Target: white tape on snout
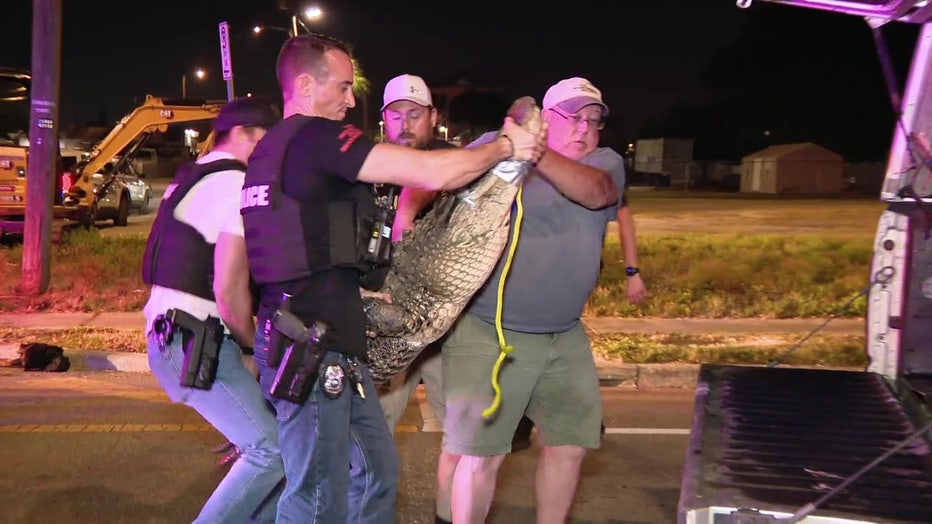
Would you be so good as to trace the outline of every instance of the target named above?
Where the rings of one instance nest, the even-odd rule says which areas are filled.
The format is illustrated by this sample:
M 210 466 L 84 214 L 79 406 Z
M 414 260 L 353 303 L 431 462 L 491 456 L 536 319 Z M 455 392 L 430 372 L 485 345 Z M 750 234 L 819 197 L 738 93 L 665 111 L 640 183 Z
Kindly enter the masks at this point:
M 506 182 L 510 183 L 521 174 L 523 163 L 525 162 L 512 160 L 508 160 L 500 162 L 492 169 L 492 173 Z

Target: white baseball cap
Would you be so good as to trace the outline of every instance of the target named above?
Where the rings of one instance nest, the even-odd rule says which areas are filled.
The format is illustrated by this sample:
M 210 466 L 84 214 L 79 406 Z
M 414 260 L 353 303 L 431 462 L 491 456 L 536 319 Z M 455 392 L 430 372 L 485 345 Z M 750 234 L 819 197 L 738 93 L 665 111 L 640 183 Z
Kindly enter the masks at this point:
M 547 90 L 542 103 L 543 109 L 549 109 L 554 106 L 558 106 L 569 113 L 574 114 L 586 106 L 595 104 L 601 106 L 603 117 L 609 114 L 609 108 L 602 100 L 601 92 L 584 78 L 577 77 L 561 80 Z
M 404 74 L 391 79 L 386 85 L 384 92 L 382 110 L 391 103 L 401 100 L 407 100 L 422 106 L 428 107 L 432 106 L 432 99 L 430 91 L 422 78 L 418 76 L 408 74 Z

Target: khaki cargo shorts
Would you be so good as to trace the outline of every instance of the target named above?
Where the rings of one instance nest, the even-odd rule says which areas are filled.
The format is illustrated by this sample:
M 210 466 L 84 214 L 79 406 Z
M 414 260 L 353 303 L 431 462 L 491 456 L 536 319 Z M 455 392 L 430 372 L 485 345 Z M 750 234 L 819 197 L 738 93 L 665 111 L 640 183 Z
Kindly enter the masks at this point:
M 535 422 L 541 446 L 572 445 L 594 449 L 599 447 L 602 415 L 598 377 L 588 338 L 581 323 L 566 332 L 553 334 L 533 334 L 503 330 L 505 344 L 514 346 L 514 350 L 502 364 L 499 382 L 502 392 L 501 406 L 488 420 L 481 413 L 493 403 L 494 393 L 491 383 L 491 374 L 500 352 L 495 326 L 467 313 L 456 324 L 443 345 L 442 356 L 446 413 L 443 449 L 448 453 L 482 456 L 502 455 L 511 451 L 512 440 L 519 421 L 525 413 Z

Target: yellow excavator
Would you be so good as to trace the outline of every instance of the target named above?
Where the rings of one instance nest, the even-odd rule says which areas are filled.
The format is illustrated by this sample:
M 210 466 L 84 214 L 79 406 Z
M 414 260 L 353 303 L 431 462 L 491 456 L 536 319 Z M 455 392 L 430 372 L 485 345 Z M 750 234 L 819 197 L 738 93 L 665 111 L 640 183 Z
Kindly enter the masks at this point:
M 164 101 L 158 97 L 147 95 L 144 103 L 122 118 L 108 134 L 67 172 L 60 157 L 53 203 L 53 218 L 57 220 L 77 221 L 89 227 L 98 220 L 112 218 L 116 225 L 125 225 L 131 203 L 132 179 L 121 167 L 143 141 L 137 141 L 143 135 L 157 131 L 165 131 L 169 125 L 190 122 L 213 120 L 225 102 Z M 28 147 L 16 145 L 0 145 L 0 234 L 21 232 L 25 215 Z M 136 141 L 136 145 L 117 163 L 112 162 L 118 154 Z M 199 145 L 202 151 L 210 146 L 212 135 Z
M 130 205 L 130 188 L 126 184 L 126 178 L 120 175 L 122 162 L 118 162 L 115 167 L 109 165 L 114 157 L 135 141 L 137 146 L 124 156 L 130 158 L 133 152 L 143 141 L 136 141 L 140 136 L 157 131 L 165 132 L 169 125 L 214 119 L 224 102 L 213 102 L 190 104 L 179 102 L 166 103 L 161 99 L 148 94 L 145 102 L 119 121 L 109 134 L 91 149 L 87 159 L 77 164 L 71 176 L 72 183 L 63 196 L 61 207 L 68 209 L 80 209 L 77 217 L 70 217 L 85 223 L 90 223 L 99 219 L 113 218 L 117 225 L 125 225 L 125 218 Z

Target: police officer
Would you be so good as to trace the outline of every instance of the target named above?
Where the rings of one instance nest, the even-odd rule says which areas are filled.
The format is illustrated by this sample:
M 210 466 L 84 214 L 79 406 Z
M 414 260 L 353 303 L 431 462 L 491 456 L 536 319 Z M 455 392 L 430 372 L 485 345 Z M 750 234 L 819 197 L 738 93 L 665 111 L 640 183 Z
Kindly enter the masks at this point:
M 342 122 L 349 108 L 354 107 L 352 59 L 346 44 L 318 35 L 291 38 L 278 53 L 277 76 L 282 90 L 285 120 L 269 132 L 250 158 L 241 204 L 250 269 L 260 287 L 259 328 L 255 344 L 261 384 L 276 408 L 279 422 L 279 439 L 286 470 L 286 485 L 279 503 L 278 518 L 284 522 L 395 522 L 398 456 L 366 364 L 366 321 L 359 285 L 375 288 L 380 284 L 365 279 L 369 266 L 359 247 L 372 231 L 358 224 L 371 224 L 370 216 L 377 216 L 371 184 L 380 183 L 434 190 L 461 187 L 508 158 L 537 161 L 545 146 L 545 133 L 531 134 L 507 118 L 500 137 L 487 145 L 470 150 L 456 149 L 424 151 L 391 144 L 376 144 L 355 127 Z M 288 400 L 274 393 L 278 376 L 289 368 L 284 361 L 270 366 L 268 357 L 279 352 L 269 345 L 266 329 L 272 334 L 284 294 L 290 295 L 289 308 L 306 326 L 319 321 L 327 326 L 319 372 L 312 384 L 293 384 L 309 397 Z
M 195 522 L 223 523 L 248 521 L 274 522 L 284 474 L 275 418 L 258 385 L 251 356 L 255 330 L 242 218 L 238 209 L 247 158 L 267 130 L 281 120 L 278 112 L 268 101 L 257 98 L 240 98 L 225 104 L 214 121 L 215 148 L 195 163 L 183 166 L 166 190 L 147 243 L 143 266 L 144 280 L 153 287 L 145 308 L 148 358 L 150 369 L 172 401 L 190 405 L 243 453 L 204 505 Z

